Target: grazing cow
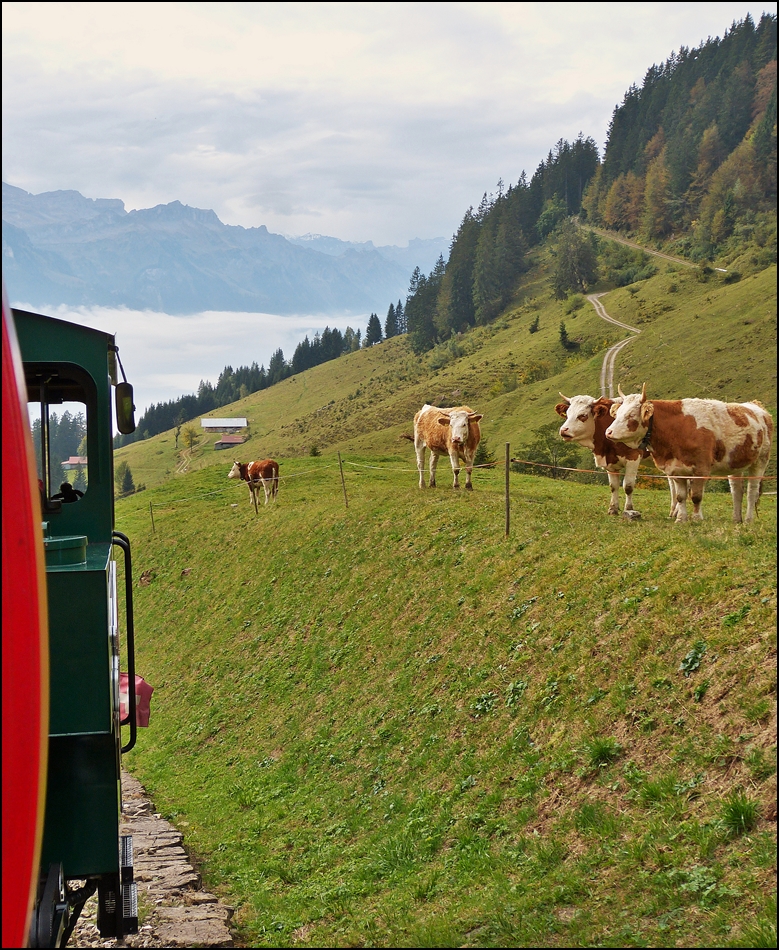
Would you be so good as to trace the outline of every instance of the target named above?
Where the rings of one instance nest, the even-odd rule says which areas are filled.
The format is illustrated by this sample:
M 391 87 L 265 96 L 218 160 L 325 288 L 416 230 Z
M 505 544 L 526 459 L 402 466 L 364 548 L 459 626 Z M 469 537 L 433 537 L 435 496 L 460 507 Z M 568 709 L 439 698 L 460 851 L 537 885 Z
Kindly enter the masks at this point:
M 624 471 L 623 489 L 625 493 L 625 513 L 634 510 L 632 497 L 640 462 L 650 454 L 645 450 L 630 447 L 620 442 L 614 442 L 606 437 L 606 430 L 611 421 L 609 412 L 615 400 L 604 397 L 597 399 L 588 395 L 579 395 L 569 398 L 560 393 L 564 402 L 555 405 L 555 411 L 566 420 L 558 432 L 564 441 L 576 443 L 593 451 L 595 465 L 607 471 L 611 493 L 608 515 L 619 515 L 619 485 L 620 473 Z
M 439 456 L 447 454 L 450 458 L 454 477 L 453 488 L 459 489 L 460 459 L 466 464 L 466 490 L 472 490 L 471 478 L 475 453 L 481 437 L 479 422 L 483 416 L 466 406 L 451 408 L 439 408 L 426 404 L 414 417 L 414 440 L 419 476 L 419 487 L 424 488 L 424 465 L 426 448 L 430 449 L 429 478 L 429 487 L 436 487 L 436 468 Z
M 269 498 L 276 499 L 278 493 L 279 473 L 279 466 L 277 462 L 271 459 L 265 459 L 260 461 L 255 461 L 245 464 L 235 460 L 227 477 L 240 479 L 248 483 L 250 504 L 256 504 L 256 493 L 262 485 L 265 496 L 265 502 L 267 506 Z
M 606 436 L 636 447 L 647 447 L 658 469 L 676 482 L 678 503 L 676 522 L 687 521 L 688 477 L 693 504 L 693 519 L 702 520 L 701 504 L 706 480 L 711 475 L 728 474 L 733 500 L 733 521 L 742 522 L 743 472 L 747 472 L 751 479 L 748 483 L 746 521 L 753 520 L 758 503 L 762 476 L 768 465 L 773 428 L 773 419 L 759 402 L 729 403 L 709 399 L 647 400 L 645 383 L 641 392 L 623 397 L 622 403 L 611 407 L 612 421 L 606 432 Z

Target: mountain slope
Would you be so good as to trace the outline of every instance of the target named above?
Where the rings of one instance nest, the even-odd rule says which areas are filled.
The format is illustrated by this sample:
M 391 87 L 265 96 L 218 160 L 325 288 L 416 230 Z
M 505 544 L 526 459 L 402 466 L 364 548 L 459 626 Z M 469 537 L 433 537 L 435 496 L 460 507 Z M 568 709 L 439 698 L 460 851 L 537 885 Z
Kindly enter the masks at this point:
M 33 195 L 3 182 L 3 266 L 9 295 L 38 307 L 52 304 L 122 306 L 134 309 L 154 309 L 173 314 L 226 310 L 285 314 L 383 311 L 389 303 L 405 296 L 411 271 L 402 255 L 420 253 L 426 261 L 432 254 L 427 242 L 411 243 L 408 249 L 343 244 L 339 254 L 319 252 L 315 242 L 293 243 L 263 227 L 247 228 L 223 225 L 214 212 L 191 208 L 177 202 L 127 213 L 120 199 L 88 199 L 71 190 Z
M 318 366 L 219 410 L 218 414 L 247 416 L 252 435 L 243 453 L 259 458 L 270 455 L 283 458 L 308 454 L 313 446 L 325 452 L 370 453 L 413 460 L 413 450 L 398 435 L 410 431 L 414 412 L 425 402 L 442 405 L 467 403 L 485 415 L 481 431 L 494 452 L 510 442 L 514 456 L 533 441 L 536 430 L 559 422 L 554 410 L 560 389 L 569 396 L 581 392 L 599 395 L 600 369 L 607 348 L 630 334 L 600 319 L 588 303 L 569 312 L 569 303 L 554 301 L 549 294 L 549 256 L 541 251 L 504 314 L 489 326 L 478 328 L 419 357 L 411 352 L 407 337 L 398 337 Z M 611 316 L 643 331 L 621 352 L 614 377 L 625 391 L 637 391 L 646 380 L 649 392 L 660 397 L 698 396 L 735 401 L 759 399 L 774 413 L 776 409 L 776 357 L 775 266 L 732 284 L 726 276 L 661 262 L 659 274 L 646 281 L 609 292 L 601 299 Z M 171 432 L 119 449 L 117 459 L 127 459 L 137 480 L 151 487 L 167 479 L 180 463 Z M 225 464 L 222 455 L 206 444 L 196 451 L 190 468 Z M 561 321 L 579 349 L 567 352 L 559 342 Z M 591 468 L 591 453 L 582 452 L 582 463 Z M 538 317 L 539 331 L 528 332 Z

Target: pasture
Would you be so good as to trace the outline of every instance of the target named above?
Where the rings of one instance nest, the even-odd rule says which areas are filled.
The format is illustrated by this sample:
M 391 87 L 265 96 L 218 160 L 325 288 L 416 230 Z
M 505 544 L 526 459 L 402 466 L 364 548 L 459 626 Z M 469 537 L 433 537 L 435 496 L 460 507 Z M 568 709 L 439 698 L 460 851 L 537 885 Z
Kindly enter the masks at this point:
M 246 946 L 473 946 L 775 946 L 776 792 L 776 495 L 764 495 L 754 524 L 733 526 L 728 493 L 706 492 L 703 523 L 670 524 L 667 489 L 637 488 L 634 498 L 641 520 L 607 517 L 607 484 L 579 484 L 511 473 L 511 535 L 504 537 L 503 466 L 474 471 L 474 491 L 419 490 L 412 450 L 343 451 L 348 509 L 334 451 L 313 458 L 279 454 L 267 447 L 282 463 L 279 499 L 255 515 L 223 458 L 117 503 L 117 527 L 133 539 L 138 670 L 155 688 L 151 722 L 126 762 L 167 817 L 182 830 L 209 886 L 237 908 L 238 939 Z M 483 425 L 492 449 L 501 457 L 502 440 Z M 462 398 L 482 412 L 482 402 L 464 391 Z

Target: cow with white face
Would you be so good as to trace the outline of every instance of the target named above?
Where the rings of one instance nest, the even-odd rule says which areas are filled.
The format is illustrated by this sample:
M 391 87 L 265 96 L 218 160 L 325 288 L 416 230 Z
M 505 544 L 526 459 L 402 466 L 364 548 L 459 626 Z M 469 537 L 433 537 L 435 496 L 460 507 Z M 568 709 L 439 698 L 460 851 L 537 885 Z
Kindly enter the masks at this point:
M 687 521 L 688 477 L 693 505 L 693 519 L 702 520 L 701 503 L 707 478 L 712 475 L 728 475 L 733 499 L 733 521 L 741 523 L 745 472 L 748 476 L 746 522 L 753 520 L 759 499 L 761 480 L 769 462 L 773 428 L 772 417 L 759 402 L 729 403 L 709 399 L 647 400 L 645 383 L 641 392 L 624 396 L 621 404 L 611 407 L 612 421 L 606 432 L 607 437 L 635 447 L 647 448 L 659 470 L 675 481 L 678 500 L 676 522 Z
M 453 488 L 459 489 L 460 460 L 464 462 L 466 470 L 466 490 L 472 490 L 472 472 L 475 453 L 481 437 L 479 421 L 484 417 L 467 406 L 440 408 L 426 404 L 414 417 L 414 440 L 419 476 L 419 488 L 425 488 L 424 471 L 425 449 L 430 449 L 429 476 L 429 487 L 433 488 L 436 484 L 436 468 L 439 456 L 449 455 L 454 477 Z
M 578 395 L 570 398 L 560 393 L 564 402 L 556 405 L 555 410 L 565 421 L 558 432 L 565 442 L 573 442 L 593 451 L 595 465 L 607 471 L 611 493 L 608 515 L 619 515 L 619 486 L 620 474 L 624 472 L 623 489 L 625 493 L 625 512 L 633 511 L 633 492 L 640 463 L 642 459 L 648 456 L 648 452 L 608 439 L 605 434 L 611 419 L 610 410 L 616 401 L 605 397 L 597 399 L 588 395 Z
M 264 491 L 266 506 L 270 499 L 275 500 L 278 494 L 279 476 L 279 465 L 274 459 L 265 459 L 243 464 L 236 459 L 227 477 L 233 479 L 239 479 L 248 483 L 249 489 L 249 502 L 256 507 L 260 488 Z

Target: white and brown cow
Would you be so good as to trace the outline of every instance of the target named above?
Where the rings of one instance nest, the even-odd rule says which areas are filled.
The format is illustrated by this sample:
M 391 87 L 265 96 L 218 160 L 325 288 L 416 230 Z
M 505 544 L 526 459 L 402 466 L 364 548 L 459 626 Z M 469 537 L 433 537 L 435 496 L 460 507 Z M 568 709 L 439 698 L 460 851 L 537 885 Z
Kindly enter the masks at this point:
M 268 504 L 269 498 L 276 499 L 278 493 L 279 475 L 279 464 L 272 459 L 243 463 L 235 460 L 227 478 L 239 479 L 246 481 L 249 487 L 249 496 L 250 504 L 256 504 L 257 498 L 256 494 L 262 486 L 265 496 L 265 504 Z
M 676 521 L 687 521 L 688 477 L 693 504 L 693 519 L 702 519 L 701 505 L 706 479 L 712 475 L 728 475 L 733 499 L 733 521 L 741 523 L 744 473 L 748 474 L 746 522 L 753 520 L 759 498 L 761 480 L 769 461 L 773 427 L 773 419 L 759 402 L 728 403 L 710 399 L 647 400 L 645 383 L 641 392 L 624 396 L 622 403 L 611 408 L 613 419 L 606 432 L 606 436 L 632 446 L 648 448 L 657 468 L 675 481 L 678 501 Z
M 471 478 L 475 454 L 481 437 L 479 422 L 483 416 L 466 406 L 450 408 L 440 408 L 426 404 L 414 416 L 414 440 L 419 476 L 419 488 L 425 488 L 424 473 L 425 449 L 430 449 L 429 476 L 429 487 L 436 487 L 436 468 L 439 456 L 447 454 L 450 458 L 454 477 L 453 488 L 459 489 L 460 460 L 464 461 L 466 472 L 466 490 L 472 490 Z
M 608 515 L 619 515 L 619 486 L 620 474 L 624 471 L 623 488 L 625 495 L 625 512 L 633 511 L 633 493 L 640 462 L 650 454 L 645 450 L 631 447 L 621 442 L 615 442 L 606 437 L 606 430 L 611 422 L 610 410 L 615 400 L 603 397 L 597 399 L 588 395 L 579 395 L 569 398 L 560 393 L 564 402 L 555 405 L 555 411 L 566 420 L 558 432 L 564 441 L 573 442 L 593 452 L 595 465 L 607 471 L 611 493 Z

